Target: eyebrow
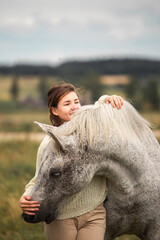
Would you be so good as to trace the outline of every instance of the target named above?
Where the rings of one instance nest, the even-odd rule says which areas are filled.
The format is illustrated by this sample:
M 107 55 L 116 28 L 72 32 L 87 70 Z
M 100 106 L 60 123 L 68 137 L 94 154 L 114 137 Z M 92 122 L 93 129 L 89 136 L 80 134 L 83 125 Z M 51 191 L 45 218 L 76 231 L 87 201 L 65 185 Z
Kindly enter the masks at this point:
M 72 100 L 68 100 L 64 101 L 64 103 L 67 103 L 71 101 Z M 79 100 L 78 101 L 80 100 L 77 98 L 73 100 L 75 101 Z

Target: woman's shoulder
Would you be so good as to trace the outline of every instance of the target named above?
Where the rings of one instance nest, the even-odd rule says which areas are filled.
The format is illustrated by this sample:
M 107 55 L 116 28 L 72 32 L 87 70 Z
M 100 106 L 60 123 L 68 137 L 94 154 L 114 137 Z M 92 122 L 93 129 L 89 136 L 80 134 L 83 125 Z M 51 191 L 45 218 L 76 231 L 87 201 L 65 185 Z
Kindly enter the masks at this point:
M 46 135 L 40 144 L 37 152 L 37 161 L 39 162 L 41 160 L 41 156 L 43 151 L 48 144 L 50 139 L 50 136 L 48 135 Z
M 41 143 L 40 142 L 40 147 L 47 145 L 50 140 L 51 137 L 50 136 L 46 134 L 43 139 Z
M 41 152 L 45 147 L 46 146 L 47 146 L 50 140 L 50 136 L 49 135 L 45 135 L 45 136 L 39 146 L 38 151 L 39 152 Z

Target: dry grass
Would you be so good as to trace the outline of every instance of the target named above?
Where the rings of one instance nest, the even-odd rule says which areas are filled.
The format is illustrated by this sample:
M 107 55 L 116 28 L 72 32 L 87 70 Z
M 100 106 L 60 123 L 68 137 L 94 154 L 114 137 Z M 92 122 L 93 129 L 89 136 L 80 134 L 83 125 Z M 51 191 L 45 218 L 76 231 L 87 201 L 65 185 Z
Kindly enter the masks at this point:
M 39 97 L 38 88 L 39 81 L 39 77 L 35 76 L 31 77 L 22 76 L 21 78 L 20 76 L 19 83 L 19 87 L 20 91 L 19 98 L 20 101 L 25 99 L 27 97 L 37 98 Z
M 25 98 L 27 96 L 37 97 L 38 95 L 37 87 L 38 85 L 38 77 L 25 77 L 21 76 L 18 80 L 18 87 L 20 91 L 18 92 L 20 93 L 18 97 L 19 97 L 19 100 L 21 100 Z M 12 75 L 6 76 L 2 76 L 1 74 L 0 79 L 0 100 L 3 101 L 7 101 L 11 100 L 11 96 L 10 91 L 11 86 L 13 77 Z
M 11 78 L 13 77 L 9 76 L 4 76 L 0 75 L 0 100 L 1 100 L 5 101 L 10 100 L 10 94 L 9 90 L 11 86 Z
M 39 92 L 38 87 L 40 76 L 19 76 L 18 79 L 18 85 L 19 91 L 18 100 L 23 100 L 27 97 L 30 97 L 35 98 L 39 97 Z M 10 90 L 13 78 L 13 75 L 9 75 L 5 76 L 6 75 L 0 75 L 0 101 L 7 101 L 11 100 L 11 97 Z M 48 85 L 50 86 L 58 80 L 56 77 L 48 76 L 47 75 L 46 80 Z
M 10 120 L 11 121 L 15 123 L 20 124 L 22 122 L 27 122 L 32 124 L 35 120 L 42 122 L 49 123 L 49 113 L 46 111 L 29 111 L 31 112 L 25 111 L 20 111 L 22 112 L 12 113 L 4 113 L 0 114 L 0 123 L 6 121 Z
M 104 85 L 110 86 L 123 85 L 129 84 L 130 80 L 129 81 L 129 76 L 127 75 L 104 75 L 100 77 L 100 82 Z
M 49 119 L 49 115 L 48 112 L 44 111 L 33 111 L 33 110 L 31 111 L 12 112 L 2 113 L 0 115 L 0 132 L 27 132 L 36 131 L 40 131 L 40 129 L 32 122 L 37 121 L 45 123 L 50 123 Z
M 160 112 L 142 112 L 143 117 L 149 121 L 150 122 L 156 125 L 155 126 L 155 127 L 160 128 Z

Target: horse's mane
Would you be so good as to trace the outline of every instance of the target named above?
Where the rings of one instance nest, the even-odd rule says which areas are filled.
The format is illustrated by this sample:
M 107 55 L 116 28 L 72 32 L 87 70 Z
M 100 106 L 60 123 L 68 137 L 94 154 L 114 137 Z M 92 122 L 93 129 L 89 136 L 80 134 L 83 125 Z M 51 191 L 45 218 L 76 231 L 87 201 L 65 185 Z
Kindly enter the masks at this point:
M 151 124 L 141 116 L 129 102 L 124 101 L 124 106 L 119 110 L 116 108 L 114 108 L 109 104 L 92 105 L 84 106 L 79 110 L 75 113 L 71 121 L 65 123 L 58 128 L 58 133 L 62 133 L 67 136 L 75 132 L 78 135 L 80 143 L 83 143 L 83 140 L 86 139 L 86 134 L 89 146 L 94 142 L 95 136 L 102 136 L 102 134 L 108 139 L 110 135 L 115 133 L 121 139 L 128 139 L 136 137 L 137 138 L 141 138 L 146 128 L 151 127 Z

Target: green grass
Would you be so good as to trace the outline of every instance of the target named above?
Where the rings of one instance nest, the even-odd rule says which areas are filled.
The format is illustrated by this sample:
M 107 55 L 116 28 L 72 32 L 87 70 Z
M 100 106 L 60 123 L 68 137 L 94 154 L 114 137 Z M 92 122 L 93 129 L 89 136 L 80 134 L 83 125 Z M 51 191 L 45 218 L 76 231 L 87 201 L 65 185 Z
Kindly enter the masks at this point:
M 35 168 L 35 161 L 37 149 L 39 144 L 36 142 L 25 142 L 16 141 L 12 142 L 0 142 L 0 149 L 2 149 L 0 162 L 1 166 L 0 171 L 0 192 L 1 196 L 0 213 L 1 216 L 0 221 L 0 240 L 19 240 L 44 239 L 43 229 L 43 225 L 42 223 L 34 225 L 26 224 L 21 218 L 21 211 L 19 205 L 19 199 L 22 194 L 24 190 L 24 187 L 34 174 Z
M 43 231 L 43 223 L 35 224 L 29 224 L 24 222 L 21 217 L 21 210 L 19 206 L 19 199 L 23 192 L 24 192 L 24 188 L 27 182 L 33 177 L 35 169 L 35 161 L 38 147 L 40 143 L 27 141 L 9 141 L 7 142 L 0 142 L 1 155 L 0 162 L 1 165 L 0 170 L 0 192 L 1 196 L 0 213 L 0 240 L 43 240 L 45 239 Z M 136 236 L 122 236 L 124 237 L 118 238 L 118 240 L 137 240 Z

